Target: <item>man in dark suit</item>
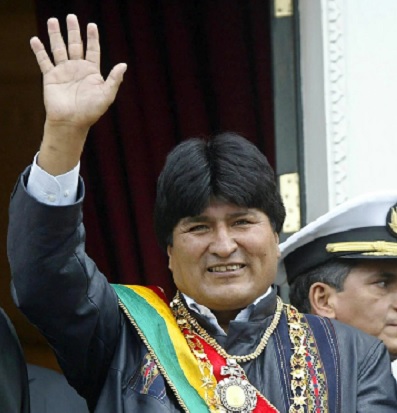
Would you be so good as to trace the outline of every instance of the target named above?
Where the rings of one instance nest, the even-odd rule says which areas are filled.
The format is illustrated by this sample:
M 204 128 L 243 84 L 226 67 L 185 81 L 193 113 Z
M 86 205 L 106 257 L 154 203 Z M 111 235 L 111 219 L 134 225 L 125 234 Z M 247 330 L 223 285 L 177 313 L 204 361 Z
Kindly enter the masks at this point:
M 88 408 L 85 401 L 68 383 L 64 375 L 54 370 L 31 364 L 27 364 L 28 372 L 30 392 L 31 413 L 88 413 Z
M 26 365 L 22 349 L 14 327 L 5 312 L 0 307 L 0 413 L 88 413 L 88 408 L 85 401 L 68 383 L 65 376 L 53 370 L 31 364 Z
M 339 205 L 309 224 L 280 244 L 281 258 L 279 268 L 280 279 L 286 276 L 290 287 L 290 301 L 300 311 L 336 319 L 359 329 L 382 340 L 387 347 L 392 360 L 397 360 L 397 190 L 393 190 L 364 194 Z
M 21 347 L 13 325 L 4 311 L 0 307 L 0 411 L 8 413 L 30 413 L 28 377 L 26 365 Z

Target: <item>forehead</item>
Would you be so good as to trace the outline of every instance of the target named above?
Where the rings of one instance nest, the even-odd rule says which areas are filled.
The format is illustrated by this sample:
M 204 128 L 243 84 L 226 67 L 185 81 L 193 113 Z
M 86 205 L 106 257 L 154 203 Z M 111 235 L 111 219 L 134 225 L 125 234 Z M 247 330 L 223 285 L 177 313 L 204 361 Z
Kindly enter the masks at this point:
M 359 260 L 355 266 L 351 270 L 348 277 L 350 278 L 354 276 L 357 277 L 369 277 L 381 275 L 386 276 L 397 279 L 397 259 L 389 259 L 369 259 Z

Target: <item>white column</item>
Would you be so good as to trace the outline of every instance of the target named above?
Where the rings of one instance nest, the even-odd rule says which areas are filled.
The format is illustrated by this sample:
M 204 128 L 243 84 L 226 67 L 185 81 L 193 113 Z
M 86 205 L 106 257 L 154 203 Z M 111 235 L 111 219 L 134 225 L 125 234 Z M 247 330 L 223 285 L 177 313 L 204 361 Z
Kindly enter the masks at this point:
M 300 0 L 301 60 L 305 169 L 304 178 L 306 187 L 307 217 L 308 222 L 349 198 L 364 192 L 395 187 L 397 141 L 397 0 Z

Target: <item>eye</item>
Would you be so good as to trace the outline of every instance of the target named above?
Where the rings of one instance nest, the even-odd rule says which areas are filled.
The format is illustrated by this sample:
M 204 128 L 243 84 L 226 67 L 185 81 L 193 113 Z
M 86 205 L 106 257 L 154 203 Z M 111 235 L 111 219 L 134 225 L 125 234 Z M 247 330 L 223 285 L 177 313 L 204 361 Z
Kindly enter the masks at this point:
M 242 226 L 251 224 L 251 221 L 247 219 L 243 218 L 244 219 L 239 219 L 234 222 L 233 225 L 236 226 Z
M 388 281 L 386 280 L 379 280 L 374 283 L 377 287 L 378 287 L 382 289 L 386 289 L 388 286 Z
M 198 224 L 196 225 L 192 225 L 192 226 L 188 228 L 188 232 L 198 233 L 207 231 L 208 230 L 208 226 L 203 224 Z

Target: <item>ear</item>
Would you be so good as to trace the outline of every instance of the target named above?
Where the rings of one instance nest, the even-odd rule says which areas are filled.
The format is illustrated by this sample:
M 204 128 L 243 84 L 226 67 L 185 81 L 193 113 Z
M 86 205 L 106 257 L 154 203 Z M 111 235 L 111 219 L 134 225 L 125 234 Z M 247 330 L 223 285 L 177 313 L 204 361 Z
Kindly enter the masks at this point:
M 336 289 L 324 283 L 320 282 L 316 282 L 310 287 L 309 294 L 309 298 L 311 306 L 312 313 L 317 315 L 324 316 L 330 318 L 335 318 L 336 315 L 334 307 L 334 298 L 336 294 Z
M 172 246 L 170 245 L 167 246 L 168 263 L 168 267 L 172 273 Z
M 279 236 L 275 231 L 274 235 L 275 233 L 275 241 L 277 245 L 277 258 L 280 258 L 281 256 L 281 254 L 279 246 Z

